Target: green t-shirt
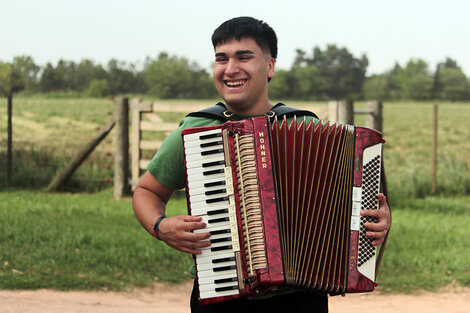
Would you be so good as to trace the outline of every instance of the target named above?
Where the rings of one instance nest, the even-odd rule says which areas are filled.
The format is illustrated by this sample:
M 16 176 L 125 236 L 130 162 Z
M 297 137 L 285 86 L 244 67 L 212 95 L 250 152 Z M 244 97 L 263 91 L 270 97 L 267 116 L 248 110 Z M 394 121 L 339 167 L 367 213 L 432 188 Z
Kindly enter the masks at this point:
M 221 124 L 220 120 L 200 117 L 185 117 L 180 123 L 177 129 L 172 132 L 164 141 L 162 145 L 146 168 L 162 184 L 169 189 L 181 189 L 186 186 L 185 180 L 184 157 L 181 132 L 186 128 L 217 125 Z M 308 122 L 314 117 L 305 116 L 306 122 Z M 289 123 L 292 119 L 288 119 Z

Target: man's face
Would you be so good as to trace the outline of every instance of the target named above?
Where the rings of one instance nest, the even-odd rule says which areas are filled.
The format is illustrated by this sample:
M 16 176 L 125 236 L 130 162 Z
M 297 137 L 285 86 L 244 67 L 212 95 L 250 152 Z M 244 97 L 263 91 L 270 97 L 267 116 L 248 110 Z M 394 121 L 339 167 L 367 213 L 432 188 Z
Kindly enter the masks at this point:
M 273 77 L 275 61 L 271 56 L 263 51 L 252 38 L 243 38 L 240 40 L 232 39 L 224 43 L 217 45 L 215 49 L 215 61 L 213 73 L 214 82 L 218 92 L 225 102 L 235 113 L 242 114 L 262 114 L 269 110 L 268 104 L 267 93 L 268 78 Z

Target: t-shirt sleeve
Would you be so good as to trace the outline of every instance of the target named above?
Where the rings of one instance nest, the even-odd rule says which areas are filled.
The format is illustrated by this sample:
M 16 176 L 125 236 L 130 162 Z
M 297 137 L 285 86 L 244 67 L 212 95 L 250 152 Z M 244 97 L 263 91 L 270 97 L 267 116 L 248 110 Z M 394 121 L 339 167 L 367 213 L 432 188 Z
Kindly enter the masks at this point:
M 221 124 L 216 120 L 194 117 L 187 117 L 181 121 L 177 129 L 170 133 L 164 141 L 159 149 L 147 167 L 148 171 L 162 184 L 167 188 L 175 190 L 184 188 L 186 184 L 184 161 L 183 147 L 181 134 L 182 130 L 192 127 L 214 125 Z

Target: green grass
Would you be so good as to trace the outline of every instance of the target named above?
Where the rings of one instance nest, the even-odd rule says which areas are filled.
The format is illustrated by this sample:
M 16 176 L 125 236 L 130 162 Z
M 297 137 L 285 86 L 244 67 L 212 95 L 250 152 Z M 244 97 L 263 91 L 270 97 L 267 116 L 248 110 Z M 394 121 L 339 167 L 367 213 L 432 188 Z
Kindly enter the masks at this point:
M 191 256 L 177 252 L 151 237 L 140 225 L 134 216 L 130 200 L 113 201 L 111 189 L 95 194 L 47 194 L 39 192 L 21 191 L 0 192 L 0 289 L 28 289 L 49 288 L 65 290 L 70 289 L 81 289 L 122 290 L 130 286 L 150 286 L 154 281 L 171 282 L 178 282 L 188 278 L 187 271 L 192 261 Z M 168 211 L 173 214 L 185 214 L 185 199 L 173 199 Z
M 392 227 L 380 271 L 378 279 L 384 291 L 399 292 L 411 292 L 424 289 L 425 290 L 435 291 L 440 287 L 455 284 L 463 286 L 470 286 L 470 241 L 466 240 L 470 237 L 470 196 L 460 198 L 438 197 L 426 197 L 422 199 L 400 200 L 392 212 Z

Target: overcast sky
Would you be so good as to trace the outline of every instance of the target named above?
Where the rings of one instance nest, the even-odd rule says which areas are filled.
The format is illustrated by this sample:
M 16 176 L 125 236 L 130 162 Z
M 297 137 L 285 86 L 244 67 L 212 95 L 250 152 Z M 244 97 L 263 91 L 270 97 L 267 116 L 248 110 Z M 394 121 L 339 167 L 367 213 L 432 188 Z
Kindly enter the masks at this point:
M 78 62 L 86 57 L 104 65 L 112 58 L 127 62 L 142 63 L 146 56 L 155 57 L 162 51 L 195 61 L 202 67 L 209 69 L 214 58 L 210 38 L 214 29 L 227 19 L 238 16 L 251 16 L 267 21 L 277 33 L 279 42 L 278 68 L 289 69 L 295 57 L 295 49 L 300 48 L 310 53 L 315 45 L 324 50 L 327 44 L 335 44 L 346 48 L 357 57 L 366 54 L 369 60 L 368 74 L 381 73 L 391 69 L 397 61 L 403 67 L 410 58 L 421 58 L 427 62 L 432 70 L 447 57 L 454 58 L 470 77 L 470 1 L 462 0 L 397 0 L 391 1 L 373 0 L 350 0 L 252 1 L 127 0 L 0 0 L 0 60 L 11 62 L 14 56 L 30 54 L 39 66 L 51 61 L 54 65 L 60 58 Z

